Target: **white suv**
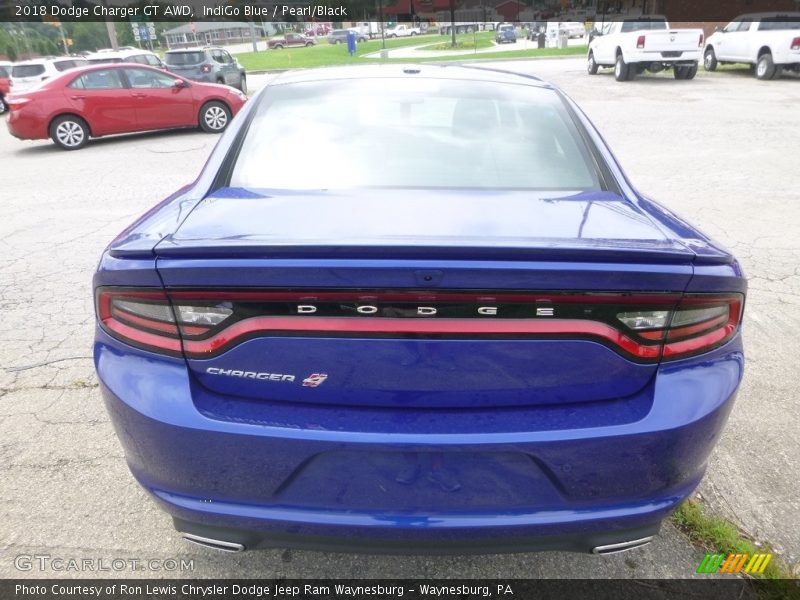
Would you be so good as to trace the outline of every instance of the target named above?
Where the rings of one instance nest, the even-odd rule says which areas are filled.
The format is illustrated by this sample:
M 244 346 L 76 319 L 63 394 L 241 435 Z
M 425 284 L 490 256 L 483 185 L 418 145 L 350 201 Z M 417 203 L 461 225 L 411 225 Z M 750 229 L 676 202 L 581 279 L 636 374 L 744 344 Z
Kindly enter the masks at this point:
M 60 74 L 62 72 L 74 68 L 89 65 L 88 61 L 80 57 L 46 57 L 26 61 L 14 64 L 11 69 L 11 81 L 14 92 L 24 91 L 37 85 L 43 81 Z
M 85 58 L 92 64 L 107 63 L 134 63 L 146 65 L 158 68 L 165 69 L 165 65 L 155 53 L 146 50 L 125 48 L 117 51 L 109 50 L 101 50 L 96 53 L 87 55 Z

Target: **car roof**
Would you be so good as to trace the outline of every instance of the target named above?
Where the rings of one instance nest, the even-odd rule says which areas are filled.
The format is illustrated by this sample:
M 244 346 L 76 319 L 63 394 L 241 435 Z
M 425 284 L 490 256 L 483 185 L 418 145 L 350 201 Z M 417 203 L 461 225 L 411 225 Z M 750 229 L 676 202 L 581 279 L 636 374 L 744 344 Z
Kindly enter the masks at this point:
M 220 49 L 217 47 L 207 47 L 198 47 L 175 49 L 166 50 L 166 54 L 191 53 L 194 52 L 204 52 L 207 50 L 216 49 Z
M 83 58 L 87 60 L 98 59 L 106 60 L 110 58 L 120 58 L 120 59 L 132 56 L 145 55 L 152 55 L 156 56 L 156 54 L 148 50 L 140 49 L 135 49 L 133 50 L 107 51 L 99 51 L 95 53 L 91 53 Z
M 533 86 L 542 88 L 555 89 L 552 85 L 535 76 L 506 70 L 475 65 L 447 64 L 390 64 L 347 66 L 287 71 L 272 79 L 270 85 L 325 81 L 340 79 L 363 79 L 406 78 L 410 77 L 435 79 L 468 80 Z

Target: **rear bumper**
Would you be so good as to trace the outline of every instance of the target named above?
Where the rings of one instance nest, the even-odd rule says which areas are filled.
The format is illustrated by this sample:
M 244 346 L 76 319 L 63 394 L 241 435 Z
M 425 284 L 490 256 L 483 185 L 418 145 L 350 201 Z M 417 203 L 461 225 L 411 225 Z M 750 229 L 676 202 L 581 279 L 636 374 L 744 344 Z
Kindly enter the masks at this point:
M 653 63 L 674 64 L 678 63 L 682 64 L 695 63 L 699 62 L 702 57 L 702 50 L 699 48 L 695 50 L 682 51 L 679 56 L 674 56 L 658 51 L 640 51 L 636 50 L 625 53 L 624 58 L 627 63 Z
M 710 354 L 662 366 L 654 382 L 633 397 L 582 405 L 462 411 L 451 409 L 396 411 L 248 401 L 213 394 L 194 383 L 182 360 L 166 359 L 127 348 L 98 331 L 95 355 L 103 396 L 134 476 L 175 519 L 177 529 L 203 537 L 235 541 L 248 547 L 281 546 L 399 552 L 477 551 L 481 552 L 550 549 L 589 551 L 594 547 L 654 535 L 661 521 L 699 484 L 708 457 L 727 419 L 744 368 L 740 336 Z

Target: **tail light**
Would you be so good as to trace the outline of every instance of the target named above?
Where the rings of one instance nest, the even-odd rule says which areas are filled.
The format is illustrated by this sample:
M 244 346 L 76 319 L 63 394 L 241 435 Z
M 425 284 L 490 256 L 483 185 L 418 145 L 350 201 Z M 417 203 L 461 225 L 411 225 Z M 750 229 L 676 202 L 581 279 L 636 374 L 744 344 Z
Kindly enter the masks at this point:
M 19 108 L 31 101 L 31 98 L 27 97 L 16 97 L 10 96 L 6 98 L 6 103 L 11 111 Z
M 701 32 L 699 36 L 698 47 L 702 47 L 704 44 L 704 33 Z
M 796 37 L 792 39 L 791 46 L 790 45 L 791 50 L 800 50 L 800 37 Z
M 211 71 L 211 65 L 207 64 L 203 64 L 201 67 L 201 72 L 204 73 L 210 73 Z
M 645 46 L 646 36 L 642 35 L 640 35 L 637 40 L 637 49 L 643 49 Z
M 625 326 L 634 331 L 640 338 L 664 342 L 663 358 L 667 360 L 706 352 L 729 341 L 739 328 L 742 316 L 743 296 L 739 294 L 731 295 L 686 295 L 674 310 L 639 311 L 619 313 L 617 317 Z
M 415 338 L 586 339 L 598 342 L 635 361 L 649 363 L 686 357 L 707 352 L 729 341 L 740 327 L 744 298 L 743 294 L 664 294 L 537 292 L 492 292 L 342 291 L 174 290 L 167 294 L 159 290 L 111 288 L 98 288 L 96 295 L 97 316 L 102 328 L 113 337 L 143 349 L 191 358 L 206 358 L 217 355 L 250 338 L 270 336 Z

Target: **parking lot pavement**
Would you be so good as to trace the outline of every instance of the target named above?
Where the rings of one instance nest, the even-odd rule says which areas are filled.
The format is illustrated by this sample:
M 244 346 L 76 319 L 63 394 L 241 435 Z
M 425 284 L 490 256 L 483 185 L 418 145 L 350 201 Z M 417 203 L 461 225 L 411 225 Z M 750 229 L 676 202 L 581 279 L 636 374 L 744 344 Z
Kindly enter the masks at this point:
M 194 561 L 192 571 L 120 571 L 119 576 L 282 577 L 323 576 L 356 577 L 690 577 L 703 555 L 668 523 L 654 545 L 631 553 L 604 557 L 557 553 L 454 557 L 383 557 L 276 550 L 224 556 L 185 545 L 129 474 L 101 401 L 90 358 L 93 329 L 91 275 L 103 246 L 136 216 L 196 175 L 217 138 L 197 132 L 158 133 L 95 141 L 79 152 L 62 152 L 47 142 L 21 142 L 12 138 L 0 122 L 0 191 L 5 215 L 0 223 L 0 308 L 3 319 L 0 347 L 0 577 L 91 576 L 98 572 L 18 571 L 13 561 L 18 554 L 101 560 L 182 558 Z M 735 518 L 759 538 L 772 540 L 788 560 L 795 563 L 800 548 L 796 469 L 800 455 L 798 415 L 793 397 L 800 380 L 795 354 L 800 330 L 800 230 L 800 191 L 795 165 L 800 81 L 759 82 L 749 76 L 717 74 L 682 83 L 657 77 L 619 85 L 610 75 L 586 76 L 580 60 L 499 63 L 493 66 L 544 73 L 574 97 L 601 129 L 636 184 L 732 247 L 743 261 L 751 282 L 746 321 L 748 372 L 738 401 L 700 490 L 715 508 Z M 249 83 L 254 90 L 266 79 L 252 76 Z

